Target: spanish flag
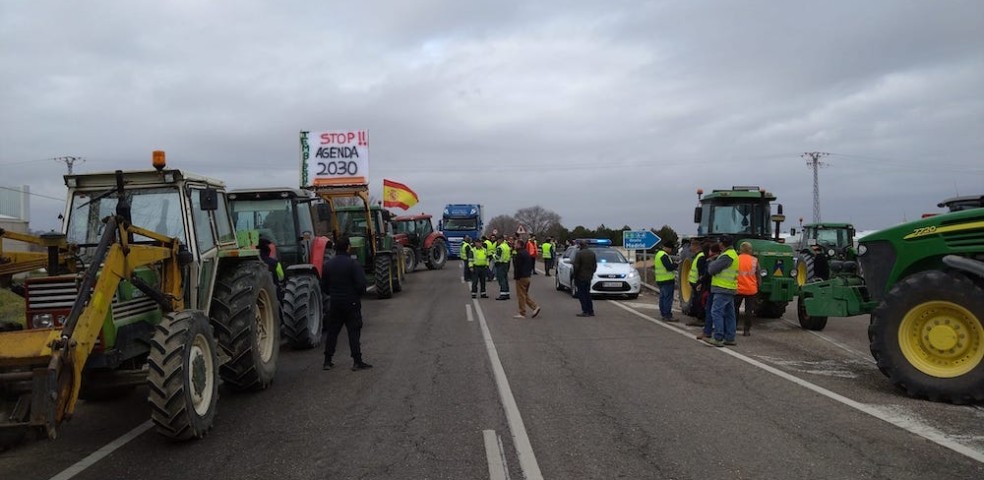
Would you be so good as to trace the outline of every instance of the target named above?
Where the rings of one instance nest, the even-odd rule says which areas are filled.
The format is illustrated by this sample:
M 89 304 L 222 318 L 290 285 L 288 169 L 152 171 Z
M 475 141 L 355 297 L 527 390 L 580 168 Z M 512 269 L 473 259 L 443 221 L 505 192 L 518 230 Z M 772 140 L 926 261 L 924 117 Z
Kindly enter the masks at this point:
M 398 207 L 407 210 L 418 202 L 418 197 L 416 193 L 404 184 L 399 183 L 384 179 L 383 184 L 384 207 Z

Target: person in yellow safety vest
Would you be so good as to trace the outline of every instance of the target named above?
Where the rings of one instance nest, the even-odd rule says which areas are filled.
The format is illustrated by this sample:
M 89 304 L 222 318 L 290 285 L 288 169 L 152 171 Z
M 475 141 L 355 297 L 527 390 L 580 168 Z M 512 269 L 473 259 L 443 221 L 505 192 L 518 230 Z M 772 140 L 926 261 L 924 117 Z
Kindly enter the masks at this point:
M 478 294 L 483 298 L 488 298 L 486 291 L 486 284 L 487 278 L 485 273 L 489 267 L 489 255 L 484 243 L 479 240 L 475 240 L 470 251 L 472 259 L 472 266 L 471 297 L 476 298 Z
M 733 247 L 733 241 L 731 237 L 726 235 L 719 238 L 718 242 L 722 251 L 718 257 L 708 265 L 708 273 L 711 277 L 711 292 L 713 296 L 710 314 L 713 326 L 712 336 L 702 340 L 713 346 L 736 345 L 736 320 L 734 300 L 738 284 L 738 269 L 739 265 L 738 256 Z
M 700 302 L 701 293 L 697 288 L 697 282 L 701 276 L 707 273 L 707 260 L 704 256 L 704 252 L 700 247 L 700 240 L 693 238 L 690 241 L 690 254 L 694 256 L 690 263 L 690 270 L 687 274 L 687 281 L 690 285 L 690 316 L 698 318 L 700 320 L 687 325 L 693 325 L 700 326 L 704 324 L 702 316 L 698 315 L 698 308 L 701 307 Z
M 735 310 L 737 316 L 743 301 L 745 305 L 745 315 L 743 321 L 743 336 L 749 336 L 752 320 L 756 306 L 756 297 L 758 293 L 761 280 L 759 264 L 757 258 L 752 255 L 753 249 L 749 242 L 742 242 L 739 249 L 738 264 L 737 293 L 735 300 Z
M 659 307 L 662 320 L 669 322 L 675 322 L 672 313 L 672 309 L 675 278 L 674 272 L 678 266 L 673 261 L 670 255 L 674 248 L 673 244 L 669 242 L 663 242 L 661 246 L 662 250 L 656 253 L 654 261 L 655 281 L 659 290 Z
M 270 239 L 261 236 L 258 245 L 259 255 L 261 259 L 267 267 L 273 277 L 274 283 L 277 287 L 277 293 L 278 299 L 282 301 L 284 296 L 284 282 L 285 275 L 281 263 L 275 257 L 274 251 L 276 247 Z
M 470 256 L 471 240 L 469 236 L 465 236 L 462 241 L 459 251 L 459 257 L 462 261 L 463 265 L 463 278 L 465 282 L 470 281 L 471 271 L 471 260 Z
M 550 272 L 553 267 L 553 254 L 555 248 L 553 244 L 553 238 L 548 236 L 546 240 L 541 246 L 542 257 L 544 264 L 545 276 L 547 277 L 551 276 Z
M 482 241 L 485 246 L 487 252 L 490 257 L 493 254 L 495 245 L 495 237 L 493 234 L 492 239 L 490 239 L 484 236 L 482 237 Z M 487 281 L 490 281 L 494 279 L 494 273 L 493 267 L 491 259 L 485 271 L 487 277 Z
M 495 262 L 495 275 L 499 285 L 499 294 L 496 300 L 510 300 L 510 295 L 508 275 L 512 251 L 509 245 L 505 242 L 503 238 L 499 238 L 496 243 L 493 257 Z

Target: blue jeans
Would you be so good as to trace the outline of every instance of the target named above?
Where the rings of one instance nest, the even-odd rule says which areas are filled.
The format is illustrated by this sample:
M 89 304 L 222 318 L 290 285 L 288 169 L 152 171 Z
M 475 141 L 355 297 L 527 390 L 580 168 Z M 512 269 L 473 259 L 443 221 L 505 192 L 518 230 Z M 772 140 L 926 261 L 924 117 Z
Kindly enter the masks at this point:
M 711 337 L 713 332 L 713 319 L 711 313 L 711 307 L 713 306 L 714 296 L 710 291 L 705 308 L 705 317 L 704 322 L 703 333 L 705 337 Z
M 575 279 L 574 281 L 577 289 L 577 297 L 580 302 L 582 313 L 594 315 L 593 302 L 590 293 L 590 280 L 584 281 Z
M 713 322 L 713 335 L 716 340 L 734 341 L 736 337 L 736 319 L 734 303 L 735 294 L 717 292 L 713 296 L 713 303 L 710 311 Z
M 673 297 L 675 286 L 673 282 L 658 283 L 660 293 L 659 304 L 659 308 L 662 318 L 669 319 L 673 317 L 672 313 Z

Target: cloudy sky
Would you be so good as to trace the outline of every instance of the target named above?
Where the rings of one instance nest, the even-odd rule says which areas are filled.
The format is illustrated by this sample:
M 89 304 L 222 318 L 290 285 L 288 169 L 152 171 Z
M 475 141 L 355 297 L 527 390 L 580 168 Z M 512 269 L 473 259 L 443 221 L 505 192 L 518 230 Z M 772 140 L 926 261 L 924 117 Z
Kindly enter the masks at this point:
M 658 227 L 666 223 L 685 234 L 696 230 L 691 220 L 696 190 L 758 184 L 777 194 L 788 218 L 812 218 L 812 174 L 801 154 L 808 151 L 830 152 L 819 178 L 824 221 L 852 221 L 861 229 L 878 229 L 933 211 L 942 198 L 984 192 L 984 1 L 877 0 L 855 1 L 521 1 L 399 0 L 348 2 L 302 1 L 8 1 L 0 5 L 0 185 L 31 185 L 32 229 L 57 228 L 66 166 L 51 159 L 67 155 L 84 157 L 75 172 L 146 168 L 153 149 L 167 150 L 169 165 L 220 178 L 232 188 L 298 184 L 298 130 L 369 129 L 371 189 L 379 197 L 383 178 L 404 182 L 421 196 L 414 212 L 438 213 L 445 203 L 483 203 L 490 217 L 537 204 L 559 213 L 565 226 Z

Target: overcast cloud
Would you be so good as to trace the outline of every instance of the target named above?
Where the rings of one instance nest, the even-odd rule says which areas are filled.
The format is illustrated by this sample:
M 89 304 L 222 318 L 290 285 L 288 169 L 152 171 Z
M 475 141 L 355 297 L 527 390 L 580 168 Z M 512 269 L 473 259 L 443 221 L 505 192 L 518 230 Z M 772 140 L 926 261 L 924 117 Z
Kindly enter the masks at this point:
M 820 175 L 823 220 L 853 222 L 862 230 L 883 228 L 934 210 L 942 198 L 984 192 L 984 1 L 965 1 L 517 1 L 475 2 L 444 0 L 333 2 L 311 1 L 2 1 L 0 10 L 0 185 L 32 187 L 32 229 L 56 228 L 63 195 L 65 166 L 50 159 L 69 154 L 87 159 L 75 172 L 148 168 L 152 149 L 166 149 L 170 166 L 217 177 L 233 188 L 298 184 L 298 130 L 369 129 L 372 191 L 379 197 L 383 178 L 405 183 L 421 196 L 414 212 L 438 213 L 445 203 L 483 203 L 488 218 L 537 204 L 559 213 L 565 226 L 656 227 L 666 224 L 689 234 L 696 190 L 758 184 L 777 194 L 788 218 L 812 218 L 812 175 L 800 153 L 817 150 L 832 153 Z

